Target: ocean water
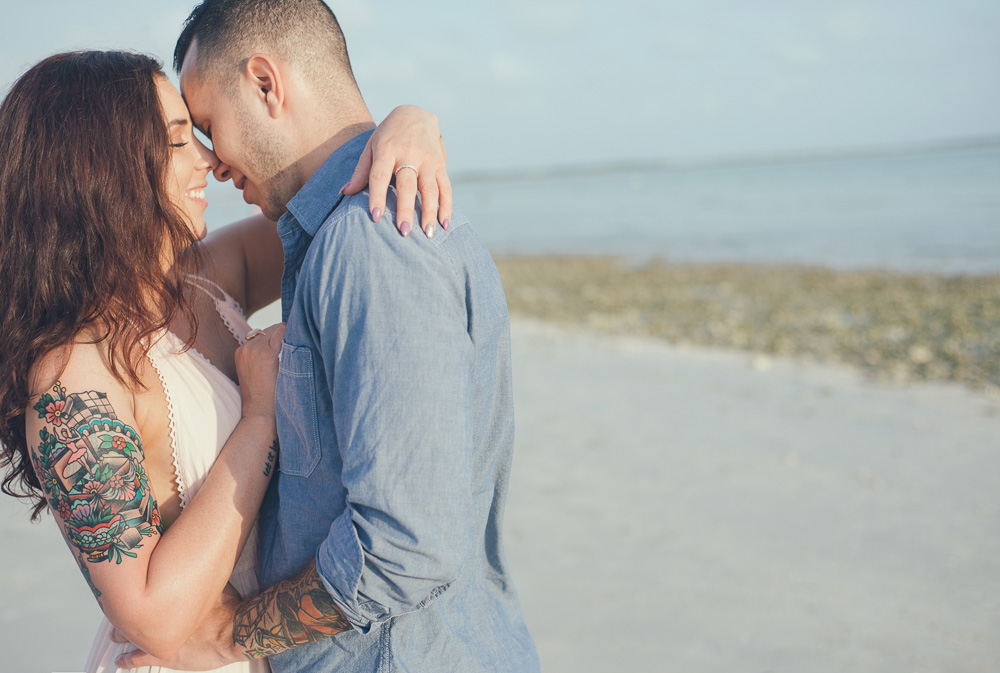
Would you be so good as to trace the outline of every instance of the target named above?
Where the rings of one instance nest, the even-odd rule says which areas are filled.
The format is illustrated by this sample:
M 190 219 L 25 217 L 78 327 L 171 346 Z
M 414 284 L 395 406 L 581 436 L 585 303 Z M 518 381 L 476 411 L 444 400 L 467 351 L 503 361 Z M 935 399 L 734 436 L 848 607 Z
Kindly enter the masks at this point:
M 491 184 L 483 182 L 456 185 L 457 198 L 493 252 L 608 254 L 664 258 L 679 262 L 738 262 L 816 265 L 837 268 L 883 268 L 933 271 L 951 274 L 1000 272 L 1000 151 L 978 153 L 750 166 L 669 172 L 647 172 Z
M 872 268 L 962 274 L 1000 273 L 1000 150 L 978 152 L 788 163 L 515 180 L 454 180 L 456 201 L 494 253 L 543 254 L 612 254 L 641 259 L 657 257 L 676 262 L 722 262 L 800 264 L 846 269 Z M 209 209 L 210 226 L 242 216 L 250 212 L 233 189 L 225 186 L 221 206 Z

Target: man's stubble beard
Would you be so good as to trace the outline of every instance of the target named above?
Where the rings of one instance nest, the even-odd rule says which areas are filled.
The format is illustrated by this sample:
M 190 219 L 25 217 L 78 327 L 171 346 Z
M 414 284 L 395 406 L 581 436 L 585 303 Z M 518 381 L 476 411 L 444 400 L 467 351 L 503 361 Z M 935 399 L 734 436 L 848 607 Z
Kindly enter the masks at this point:
M 257 185 L 262 202 L 257 204 L 268 219 L 276 222 L 287 210 L 287 204 L 304 184 L 301 177 L 301 170 L 295 160 L 290 157 L 284 138 L 269 131 L 263 124 L 240 111 L 237 116 L 240 126 L 244 155 L 247 167 L 254 175 L 261 176 L 261 182 Z

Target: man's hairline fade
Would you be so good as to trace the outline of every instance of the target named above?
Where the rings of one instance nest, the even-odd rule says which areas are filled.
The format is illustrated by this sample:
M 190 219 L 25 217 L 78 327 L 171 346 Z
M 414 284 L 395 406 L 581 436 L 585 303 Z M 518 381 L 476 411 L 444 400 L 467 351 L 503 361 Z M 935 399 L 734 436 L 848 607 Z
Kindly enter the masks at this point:
M 179 78 L 178 87 L 186 105 L 190 106 L 186 92 L 189 93 L 192 85 L 200 85 L 207 81 L 218 87 L 230 101 L 234 101 L 236 96 L 238 75 L 235 71 L 227 78 L 225 64 L 223 59 L 202 58 L 200 49 L 196 49 L 197 37 L 193 37 L 181 58 L 180 64 L 175 64 L 175 71 Z M 187 63 L 187 71 L 184 67 L 193 49 L 196 53 L 196 60 Z
M 334 13 L 323 0 L 202 0 L 187 17 L 174 49 L 173 66 L 179 76 L 193 47 L 197 43 L 197 61 L 189 66 L 189 72 L 198 80 L 204 82 L 207 75 L 221 85 L 226 93 L 233 95 L 239 72 L 253 53 L 266 53 L 294 65 L 311 79 L 314 86 L 327 97 L 333 94 L 328 89 L 343 85 L 342 79 L 348 78 L 350 85 L 357 89 L 343 33 Z M 307 31 L 313 40 L 298 40 L 298 44 L 328 45 L 328 48 L 310 49 L 306 48 L 288 49 L 281 38 L 271 40 L 260 34 L 252 35 L 246 24 L 240 29 L 240 20 L 232 21 L 232 16 L 247 17 L 254 11 L 259 16 L 274 17 L 289 28 L 286 33 Z M 255 42 L 251 49 L 243 43 L 249 38 Z M 306 16 L 313 18 L 321 17 L 321 21 L 305 21 Z M 339 71 L 344 75 L 339 78 L 335 74 Z

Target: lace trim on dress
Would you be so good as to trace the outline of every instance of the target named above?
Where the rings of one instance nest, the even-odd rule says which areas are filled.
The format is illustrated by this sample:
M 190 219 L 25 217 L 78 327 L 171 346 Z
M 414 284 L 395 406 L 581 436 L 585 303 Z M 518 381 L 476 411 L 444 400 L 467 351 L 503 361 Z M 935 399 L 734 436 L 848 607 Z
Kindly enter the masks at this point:
M 174 479 L 180 500 L 181 510 L 185 509 L 188 503 L 188 498 L 181 474 L 179 458 L 174 406 L 172 395 L 159 365 L 153 356 L 151 348 L 147 353 L 147 357 L 156 372 L 164 391 L 168 413 L 168 423 L 170 438 L 172 462 L 174 470 Z M 162 339 L 152 346 L 162 346 Z M 171 333 L 165 332 L 162 338 L 168 338 Z
M 242 345 L 245 341 L 245 332 L 242 327 L 236 324 L 231 313 L 223 310 L 223 306 L 235 311 L 245 321 L 245 313 L 239 303 L 220 286 L 210 279 L 200 276 L 188 275 L 186 280 L 189 284 L 205 293 L 213 300 L 217 313 L 236 341 Z M 217 296 L 211 292 L 210 288 L 216 290 L 222 296 Z M 203 282 L 208 284 L 211 288 L 204 286 Z

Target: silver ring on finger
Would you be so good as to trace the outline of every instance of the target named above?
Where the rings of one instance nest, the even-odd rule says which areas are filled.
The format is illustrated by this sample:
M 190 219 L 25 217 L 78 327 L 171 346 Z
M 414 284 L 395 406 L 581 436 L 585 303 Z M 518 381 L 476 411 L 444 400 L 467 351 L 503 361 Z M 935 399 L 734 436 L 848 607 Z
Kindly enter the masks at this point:
M 401 170 L 406 169 L 410 169 L 414 171 L 415 175 L 419 175 L 417 168 L 415 166 L 408 164 L 402 164 L 395 169 L 394 175 L 398 175 Z
M 258 336 L 266 334 L 263 330 L 256 328 L 249 331 L 245 336 L 245 340 L 248 341 Z

